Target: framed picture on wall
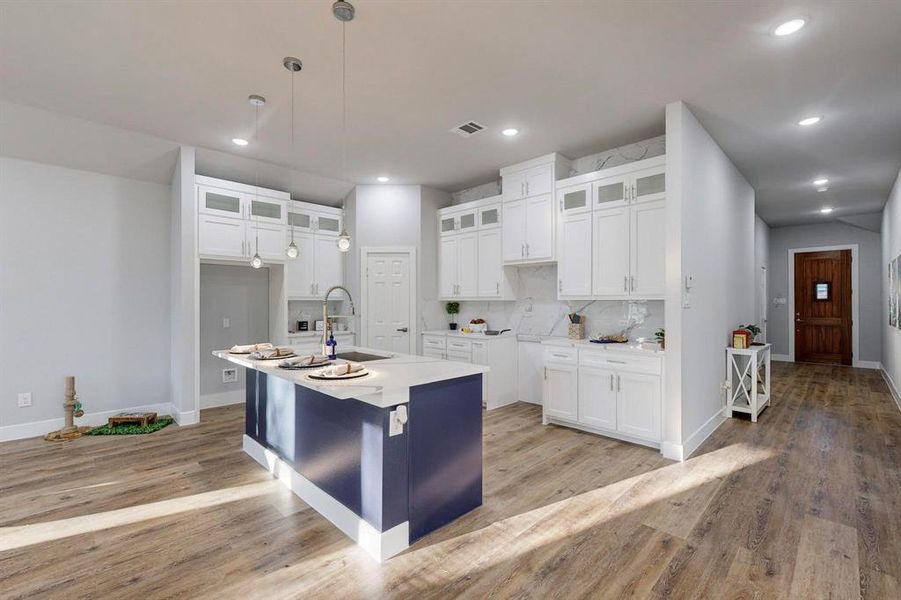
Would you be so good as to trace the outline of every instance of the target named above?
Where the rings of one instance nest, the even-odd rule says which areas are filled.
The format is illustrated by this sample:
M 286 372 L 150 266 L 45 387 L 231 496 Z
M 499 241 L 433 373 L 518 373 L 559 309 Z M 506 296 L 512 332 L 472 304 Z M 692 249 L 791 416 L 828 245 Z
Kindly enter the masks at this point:
M 893 274 L 891 278 L 892 286 L 890 287 L 892 296 L 894 299 L 890 304 L 894 309 L 894 326 L 901 329 L 901 254 L 892 261 L 893 267 Z

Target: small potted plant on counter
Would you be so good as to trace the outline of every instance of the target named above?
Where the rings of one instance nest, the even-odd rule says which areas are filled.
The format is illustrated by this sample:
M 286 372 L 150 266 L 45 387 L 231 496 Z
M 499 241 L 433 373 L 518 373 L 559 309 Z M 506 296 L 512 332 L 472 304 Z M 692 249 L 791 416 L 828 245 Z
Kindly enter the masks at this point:
M 762 332 L 761 328 L 755 324 L 741 325 L 740 328 L 748 331 L 751 333 L 752 345 L 764 345 L 760 342 L 756 341 L 757 336 Z
M 446 312 L 449 316 L 450 320 L 449 325 L 449 330 L 457 330 L 457 324 L 455 320 L 455 316 L 459 313 L 459 302 L 446 302 Z
M 665 328 L 660 328 L 655 332 L 654 336 L 659 345 L 660 345 L 661 349 L 665 350 Z

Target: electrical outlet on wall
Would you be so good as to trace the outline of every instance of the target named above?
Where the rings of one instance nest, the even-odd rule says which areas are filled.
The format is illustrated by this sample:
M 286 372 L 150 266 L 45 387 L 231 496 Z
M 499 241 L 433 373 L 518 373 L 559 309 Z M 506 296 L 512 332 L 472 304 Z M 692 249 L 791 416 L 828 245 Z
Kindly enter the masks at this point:
M 230 320 L 227 316 L 222 319 L 222 326 L 225 330 L 226 329 L 230 328 Z
M 237 368 L 226 368 L 222 370 L 222 382 L 225 383 L 237 382 Z
M 18 407 L 28 407 L 32 406 L 32 392 L 23 392 L 18 394 Z

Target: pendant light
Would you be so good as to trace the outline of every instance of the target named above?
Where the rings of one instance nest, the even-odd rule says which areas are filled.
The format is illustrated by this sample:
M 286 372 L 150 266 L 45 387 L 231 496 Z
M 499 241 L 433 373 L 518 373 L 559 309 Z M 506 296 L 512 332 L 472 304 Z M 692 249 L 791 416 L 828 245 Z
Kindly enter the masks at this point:
M 342 136 L 341 140 L 342 148 L 342 175 L 346 175 L 346 37 L 345 24 L 354 19 L 355 11 L 353 5 L 342 0 L 337 0 L 332 7 L 334 16 L 341 22 L 342 38 Z M 351 247 L 351 239 L 344 225 L 342 225 L 342 230 L 336 241 L 339 251 L 347 253 Z
M 295 155 L 295 79 L 294 74 L 302 70 L 302 62 L 298 59 L 294 57 L 285 57 L 283 60 L 284 67 L 289 71 L 291 79 L 291 154 L 292 160 Z M 289 225 L 291 233 L 290 244 L 286 247 L 285 254 L 290 259 L 294 259 L 298 258 L 300 252 L 294 240 L 294 226 L 289 214 Z M 293 196 L 290 200 L 291 205 L 293 208 Z
M 255 133 L 254 144 L 256 152 L 255 163 L 255 200 L 259 199 L 258 191 L 259 187 L 258 174 L 259 176 L 259 127 L 258 122 L 259 108 L 264 105 L 266 101 L 264 97 L 257 95 L 251 95 L 248 99 L 249 103 L 254 107 L 254 119 Z M 249 264 L 255 269 L 260 269 L 263 265 L 263 260 L 259 253 L 259 218 L 257 218 L 255 228 L 255 252 Z

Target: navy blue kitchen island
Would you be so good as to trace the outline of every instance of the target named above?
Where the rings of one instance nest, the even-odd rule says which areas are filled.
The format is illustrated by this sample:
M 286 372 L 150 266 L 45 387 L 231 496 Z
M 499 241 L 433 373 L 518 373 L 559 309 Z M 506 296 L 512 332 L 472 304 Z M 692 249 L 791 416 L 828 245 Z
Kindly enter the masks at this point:
M 299 496 L 379 560 L 387 559 L 427 534 L 482 504 L 482 378 L 486 367 L 401 354 L 365 363 L 371 374 L 359 380 L 324 382 L 309 379 L 304 371 L 283 371 L 273 364 L 216 351 L 215 355 L 247 368 L 244 450 L 292 489 Z

